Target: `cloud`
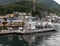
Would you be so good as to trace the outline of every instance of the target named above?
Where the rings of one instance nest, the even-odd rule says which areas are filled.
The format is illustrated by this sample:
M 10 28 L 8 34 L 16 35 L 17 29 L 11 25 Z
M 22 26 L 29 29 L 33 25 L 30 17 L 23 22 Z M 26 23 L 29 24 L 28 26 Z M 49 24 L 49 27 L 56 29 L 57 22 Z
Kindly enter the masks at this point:
M 60 0 L 53 0 L 55 1 L 59 4 L 60 4 Z

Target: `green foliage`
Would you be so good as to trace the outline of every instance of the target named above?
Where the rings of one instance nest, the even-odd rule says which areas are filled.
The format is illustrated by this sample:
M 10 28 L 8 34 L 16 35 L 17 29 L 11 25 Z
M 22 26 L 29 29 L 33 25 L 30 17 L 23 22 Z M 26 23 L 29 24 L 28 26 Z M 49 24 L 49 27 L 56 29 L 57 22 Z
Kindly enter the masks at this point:
M 48 11 L 50 14 L 50 12 L 58 14 L 60 11 L 52 7 L 45 6 L 42 4 L 35 2 L 35 9 L 37 10 L 33 11 L 33 4 L 32 0 L 24 0 L 26 1 L 22 0 L 21 1 L 12 3 L 13 4 L 3 5 L 5 6 L 0 6 L 0 15 L 11 13 L 15 11 L 24 12 L 32 12 L 32 16 L 33 15 L 37 14 L 42 15 L 40 12 L 40 11 L 44 12 L 42 11 Z

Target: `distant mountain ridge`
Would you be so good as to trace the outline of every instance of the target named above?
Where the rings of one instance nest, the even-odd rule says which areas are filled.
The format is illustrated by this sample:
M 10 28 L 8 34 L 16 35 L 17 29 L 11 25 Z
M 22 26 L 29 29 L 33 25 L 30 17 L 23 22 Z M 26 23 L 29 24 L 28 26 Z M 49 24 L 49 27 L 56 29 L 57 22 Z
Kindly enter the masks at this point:
M 60 5 L 56 2 L 52 0 L 38 0 L 38 4 L 39 3 L 44 6 L 51 7 L 53 7 L 55 9 L 60 10 Z
M 0 5 L 2 5 L 12 3 L 17 0 L 0 0 Z
M 12 3 L 16 1 L 21 1 L 19 0 L 0 0 L 0 5 Z M 56 3 L 57 4 L 55 1 L 51 0 L 36 0 L 37 2 L 42 3 L 51 3 L 55 4 Z
M 39 3 L 41 3 L 39 4 L 46 7 L 50 7 L 56 10 L 60 11 L 60 5 L 56 2 L 53 0 L 35 0 Z
M 38 5 L 40 9 L 41 6 L 43 8 L 45 7 L 47 9 L 48 8 L 49 9 L 50 8 L 50 10 L 53 10 L 54 9 L 54 11 L 57 11 L 60 12 L 60 5 L 56 2 L 54 0 L 36 0 L 36 3 L 40 4 Z M 30 1 L 32 1 L 32 0 L 26 0 L 26 1 L 29 1 L 28 4 L 26 3 L 25 5 L 24 2 L 21 4 L 21 2 L 18 1 L 21 1 L 21 0 L 0 0 L 0 5 L 5 5 L 8 4 L 8 6 L 10 6 L 9 8 L 13 6 L 13 7 L 15 7 L 15 11 L 18 8 L 21 10 L 20 7 L 27 6 L 28 5 L 28 6 L 32 6 L 32 4 L 31 3 L 29 4 Z M 9 4 L 11 3 L 14 4 L 14 5 Z M 15 3 L 15 4 L 13 2 L 17 2 L 17 3 Z M 22 1 L 24 1 L 24 0 L 22 0 Z M 28 7 L 25 7 L 28 8 Z M 19 6 L 21 6 L 19 7 Z M 29 5 L 28 4 L 29 4 Z M 31 4 L 31 5 L 30 5 Z M 14 8 L 13 9 L 14 9 Z
M 58 8 L 59 10 L 60 6 L 60 5 L 54 1 L 52 0 L 36 0 L 37 2 L 45 6 Z M 0 0 L 0 5 L 2 5 L 12 3 L 16 1 L 20 1 L 18 0 Z

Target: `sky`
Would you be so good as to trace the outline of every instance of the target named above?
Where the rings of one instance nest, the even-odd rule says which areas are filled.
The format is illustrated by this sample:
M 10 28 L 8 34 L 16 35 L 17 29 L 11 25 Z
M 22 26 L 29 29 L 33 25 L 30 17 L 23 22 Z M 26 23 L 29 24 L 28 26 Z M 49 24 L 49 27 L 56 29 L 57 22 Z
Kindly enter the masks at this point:
M 60 4 L 60 0 L 53 0 L 55 1 L 59 4 Z

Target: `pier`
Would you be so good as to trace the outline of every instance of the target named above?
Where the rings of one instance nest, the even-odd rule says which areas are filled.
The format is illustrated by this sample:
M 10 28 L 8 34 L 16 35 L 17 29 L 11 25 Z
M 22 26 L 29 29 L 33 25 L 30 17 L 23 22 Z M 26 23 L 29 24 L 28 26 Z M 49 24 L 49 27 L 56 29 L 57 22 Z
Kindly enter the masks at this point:
M 8 30 L 2 30 L 0 31 L 0 35 L 6 35 L 13 34 L 24 35 L 31 34 L 40 33 L 51 32 L 55 31 L 55 29 L 53 28 L 45 28 L 43 29 L 32 30 L 25 30 L 27 31 L 15 30 L 10 31 Z

